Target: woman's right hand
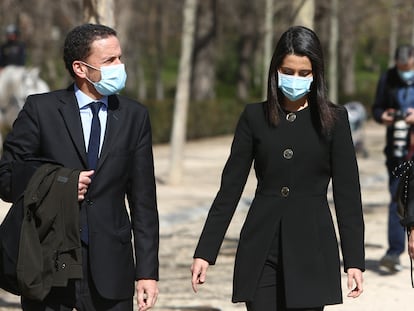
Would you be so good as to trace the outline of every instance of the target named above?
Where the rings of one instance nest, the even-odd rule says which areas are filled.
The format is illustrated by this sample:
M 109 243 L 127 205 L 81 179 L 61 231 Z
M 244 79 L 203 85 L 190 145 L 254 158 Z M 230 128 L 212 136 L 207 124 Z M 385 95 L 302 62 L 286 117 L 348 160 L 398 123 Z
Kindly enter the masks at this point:
M 202 284 L 204 283 L 206 279 L 206 275 L 209 264 L 206 260 L 199 258 L 194 258 L 193 263 L 191 267 L 192 279 L 192 287 L 194 292 L 196 293 L 197 291 L 197 286 L 198 284 Z

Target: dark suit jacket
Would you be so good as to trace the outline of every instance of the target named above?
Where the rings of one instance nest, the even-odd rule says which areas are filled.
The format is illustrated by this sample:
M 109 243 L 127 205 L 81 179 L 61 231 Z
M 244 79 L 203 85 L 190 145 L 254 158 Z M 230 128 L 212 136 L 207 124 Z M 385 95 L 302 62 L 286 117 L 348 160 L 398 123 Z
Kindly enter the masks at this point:
M 82 204 L 87 209 L 89 225 L 89 240 L 90 270 L 98 291 L 104 297 L 111 299 L 122 299 L 130 297 L 134 294 L 134 280 L 146 278 L 158 280 L 158 262 L 159 228 L 153 163 L 151 130 L 148 112 L 144 106 L 125 97 L 114 95 L 109 97 L 106 133 L 100 157 L 93 181 Z M 65 90 L 29 96 L 4 144 L 4 151 L 0 164 L 0 195 L 3 200 L 10 200 L 11 190 L 10 182 L 11 178 L 10 163 L 29 157 L 41 157 L 54 160 L 69 168 L 87 170 L 86 152 L 82 129 L 81 120 L 73 86 Z M 134 251 L 131 241 L 131 231 L 134 236 Z M 128 200 L 129 214 L 126 207 L 125 194 Z M 136 261 L 134 266 L 134 252 Z
M 235 133 L 230 155 L 223 172 L 221 186 L 210 210 L 194 256 L 205 259 L 214 264 L 226 231 L 241 195 L 253 161 L 256 175 L 258 181 L 256 193 L 241 231 L 235 262 L 233 297 L 234 302 L 252 300 L 265 262 L 272 247 L 272 241 L 276 235 L 280 235 L 279 254 L 283 269 L 287 307 L 292 308 L 300 308 L 339 303 L 342 301 L 338 244 L 327 198 L 328 185 L 332 177 L 334 200 L 338 222 L 345 268 L 354 267 L 364 270 L 364 227 L 357 165 L 346 110 L 342 107 L 335 108 L 337 115 L 335 125 L 328 139 L 321 139 L 313 126 L 310 107 L 297 112 L 295 121 L 291 122 L 283 118 L 277 128 L 270 127 L 265 118 L 263 103 L 247 105 L 242 114 Z

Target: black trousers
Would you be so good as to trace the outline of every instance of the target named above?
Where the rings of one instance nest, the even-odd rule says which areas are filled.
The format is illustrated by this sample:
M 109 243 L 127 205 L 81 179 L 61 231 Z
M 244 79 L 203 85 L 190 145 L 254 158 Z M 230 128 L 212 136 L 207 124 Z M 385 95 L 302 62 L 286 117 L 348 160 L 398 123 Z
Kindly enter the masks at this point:
M 83 280 L 70 280 L 67 287 L 53 287 L 51 291 L 45 299 L 40 302 L 22 297 L 21 300 L 22 310 L 27 311 L 71 311 L 75 309 L 79 311 L 133 311 L 133 297 L 126 300 L 108 300 L 99 295 L 94 284 L 90 274 L 89 263 L 88 248 L 85 244 L 82 247 Z
M 285 296 L 283 282 L 283 275 L 279 267 L 281 266 L 269 260 L 266 263 L 255 294 L 253 301 L 246 303 L 247 310 L 250 311 L 322 311 L 324 306 L 319 306 L 300 309 L 294 309 L 286 308 Z

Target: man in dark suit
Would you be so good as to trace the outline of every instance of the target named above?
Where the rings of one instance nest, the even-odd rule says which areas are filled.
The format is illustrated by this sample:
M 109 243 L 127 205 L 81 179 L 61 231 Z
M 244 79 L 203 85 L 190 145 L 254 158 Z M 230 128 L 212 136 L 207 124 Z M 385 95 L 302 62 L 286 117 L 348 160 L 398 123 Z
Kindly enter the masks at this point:
M 153 162 L 151 128 L 148 113 L 145 107 L 137 102 L 117 94 L 125 85 L 126 75 L 124 65 L 121 61 L 121 49 L 115 30 L 102 25 L 86 24 L 74 28 L 67 35 L 64 47 L 65 66 L 75 81 L 68 89 L 29 96 L 4 144 L 4 151 L 0 164 L 0 195 L 3 200 L 10 201 L 13 163 L 30 158 L 43 158 L 50 159 L 70 168 L 80 169 L 78 192 L 80 211 L 80 224 L 82 247 L 83 279 L 69 281 L 67 287 L 54 287 L 43 301 L 36 301 L 22 297 L 23 310 L 107 310 L 132 310 L 135 285 L 139 310 L 147 310 L 154 305 L 157 297 L 159 229 Z M 128 200 L 129 214 L 126 207 L 125 196 Z

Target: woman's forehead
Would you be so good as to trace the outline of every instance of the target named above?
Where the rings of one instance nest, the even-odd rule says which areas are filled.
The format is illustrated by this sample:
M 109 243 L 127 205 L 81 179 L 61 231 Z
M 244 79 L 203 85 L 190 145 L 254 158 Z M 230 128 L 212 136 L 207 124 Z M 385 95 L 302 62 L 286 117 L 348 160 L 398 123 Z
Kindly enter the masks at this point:
M 287 54 L 289 55 L 286 55 L 282 62 L 281 67 L 297 68 L 304 69 L 312 69 L 312 65 L 310 59 L 306 56 L 300 56 L 292 54 Z

